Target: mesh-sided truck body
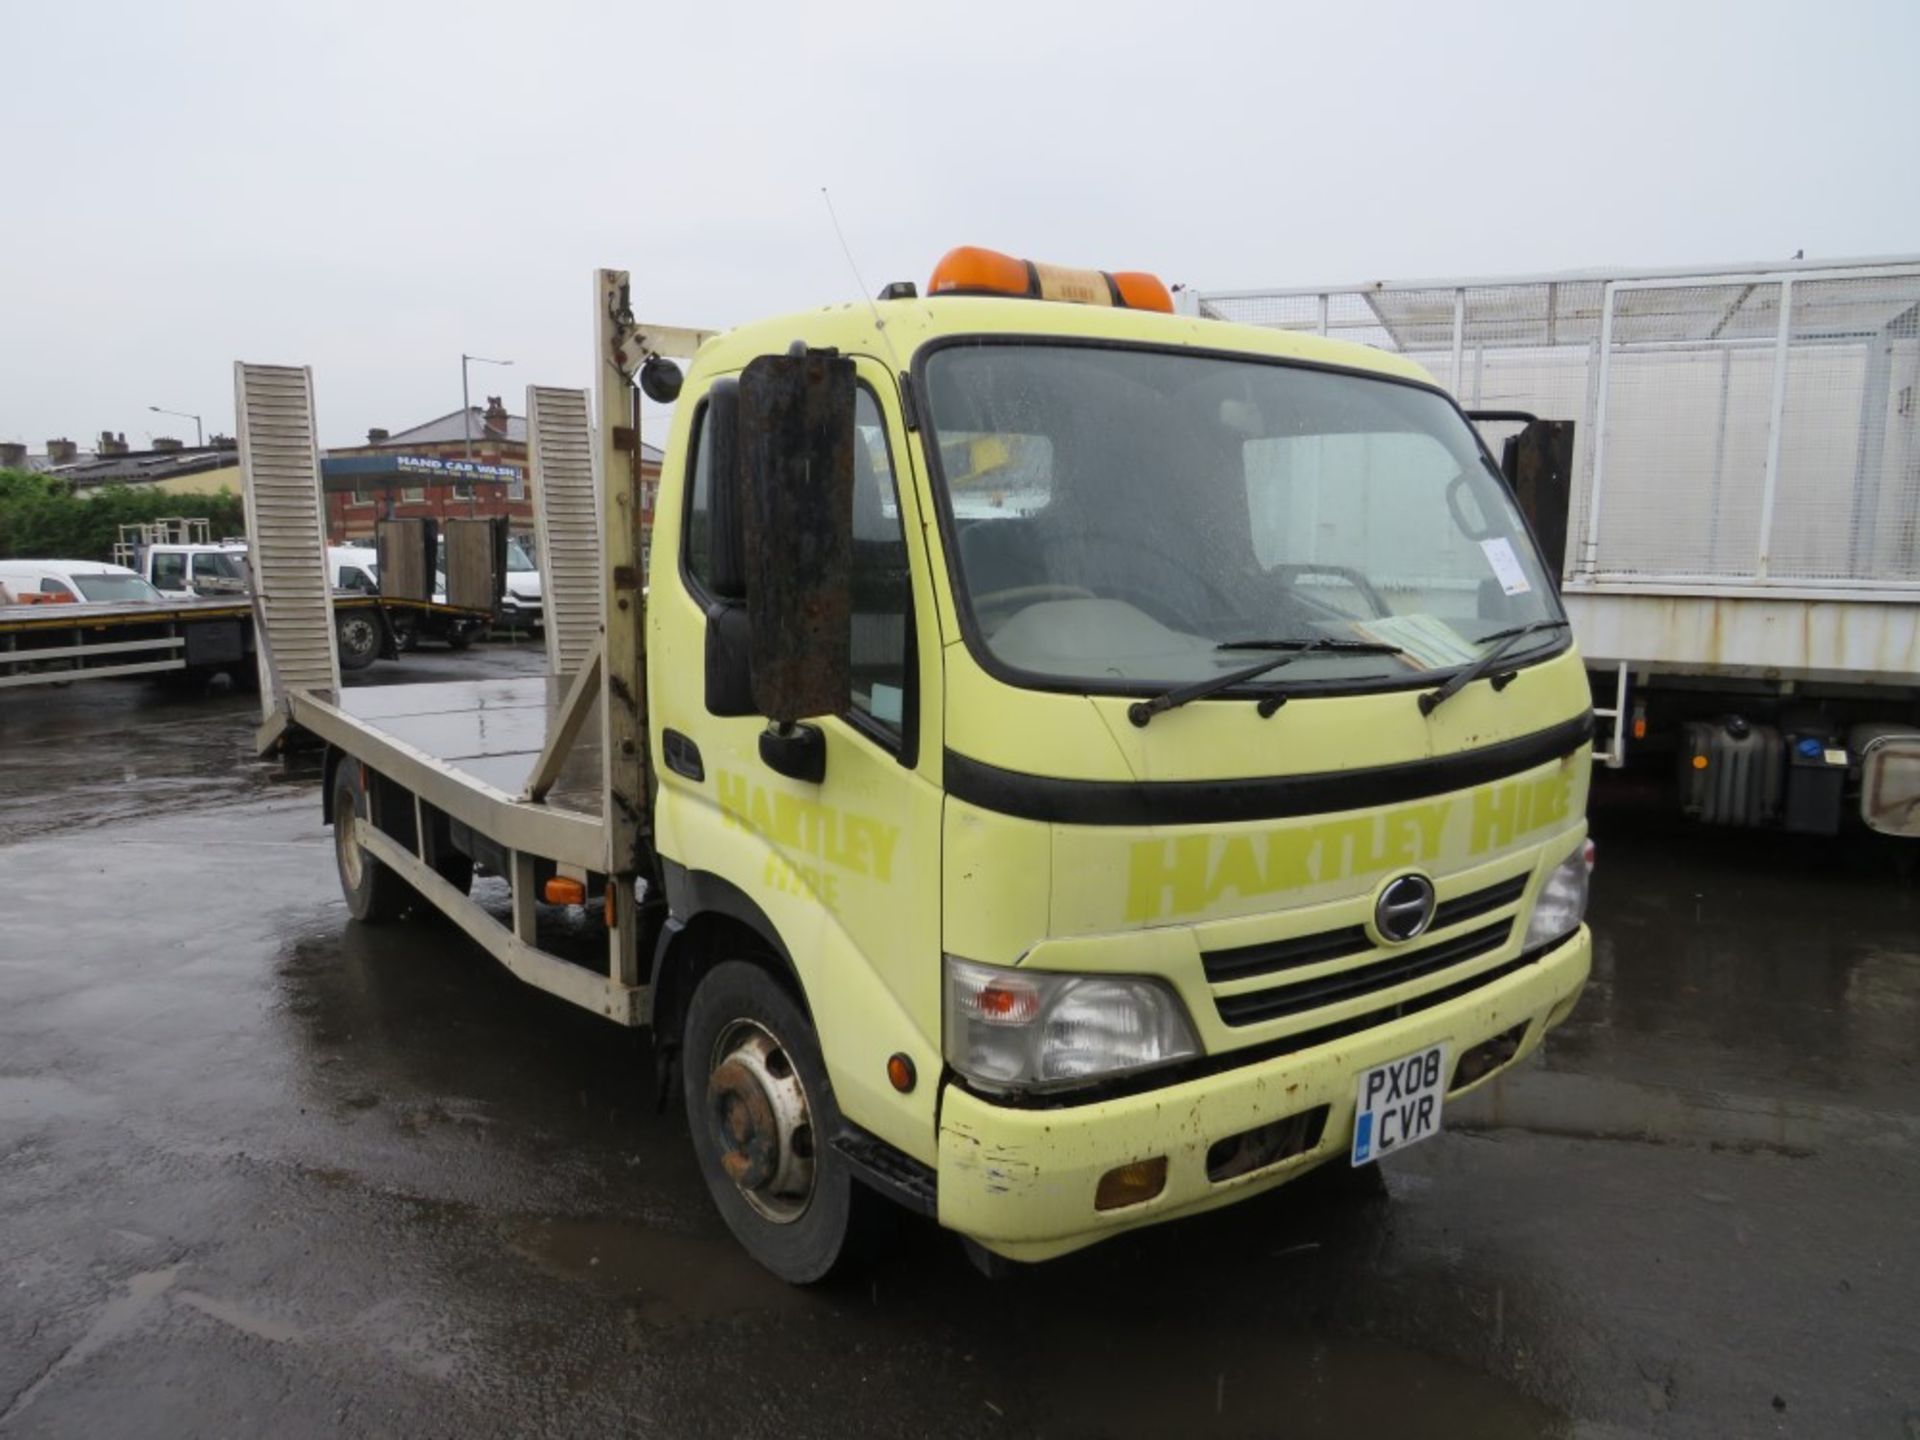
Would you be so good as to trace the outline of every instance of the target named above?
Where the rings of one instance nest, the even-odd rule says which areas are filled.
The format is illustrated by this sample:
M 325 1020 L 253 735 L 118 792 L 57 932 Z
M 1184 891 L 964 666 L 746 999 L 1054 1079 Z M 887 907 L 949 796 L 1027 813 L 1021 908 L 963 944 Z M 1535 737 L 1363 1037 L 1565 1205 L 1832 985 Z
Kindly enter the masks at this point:
M 1194 314 L 1359 341 L 1421 362 L 1482 422 L 1495 451 L 1529 416 L 1574 426 L 1550 512 L 1530 516 L 1542 536 L 1565 534 L 1561 587 L 1614 731 L 1605 754 L 1617 766 L 1639 740 L 1675 748 L 1682 772 L 1705 771 L 1750 748 L 1743 723 L 1786 755 L 1848 772 L 1842 788 L 1870 825 L 1896 834 L 1920 834 L 1920 259 L 1920 255 L 1866 260 L 1186 293 Z M 1733 812 L 1769 824 L 1788 815 L 1758 780 Z M 1682 774 L 1683 804 L 1711 820 L 1726 810 L 1687 800 L 1708 777 Z M 1839 816 L 1818 805 L 1793 812 L 1812 829 L 1831 830 Z

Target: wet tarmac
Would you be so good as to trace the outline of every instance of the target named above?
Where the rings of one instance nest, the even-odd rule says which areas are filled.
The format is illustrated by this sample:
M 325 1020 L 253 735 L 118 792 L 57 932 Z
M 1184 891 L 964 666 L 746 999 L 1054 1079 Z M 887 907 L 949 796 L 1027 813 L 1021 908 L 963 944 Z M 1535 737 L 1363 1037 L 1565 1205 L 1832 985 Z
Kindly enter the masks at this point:
M 519 985 L 442 922 L 365 929 L 346 923 L 314 781 L 251 760 L 252 696 L 177 699 L 111 684 L 0 700 L 0 1436 L 377 1435 L 1332 1435 L 1920 1437 L 1920 895 L 1892 847 L 1700 834 L 1623 792 L 1602 796 L 1594 984 L 1540 1058 L 1454 1111 L 1448 1132 L 1392 1164 L 1387 1198 L 1354 1207 L 1323 1191 L 1277 1196 L 989 1282 L 936 1230 L 907 1220 L 860 1275 L 811 1292 L 788 1290 L 743 1259 L 706 1203 L 677 1112 L 657 1113 L 645 1040 Z M 376 682 L 538 673 L 539 651 L 489 648 L 374 667 Z

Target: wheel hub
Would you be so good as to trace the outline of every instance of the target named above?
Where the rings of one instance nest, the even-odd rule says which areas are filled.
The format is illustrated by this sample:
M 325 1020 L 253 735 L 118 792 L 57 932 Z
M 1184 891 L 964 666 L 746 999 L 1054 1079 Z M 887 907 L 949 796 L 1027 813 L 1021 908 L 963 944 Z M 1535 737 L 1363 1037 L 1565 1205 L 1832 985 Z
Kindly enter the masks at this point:
M 759 1023 L 740 1019 L 726 1027 L 717 1041 L 707 1086 L 709 1116 L 722 1167 L 750 1205 L 767 1219 L 786 1224 L 800 1217 L 812 1197 L 815 1167 L 811 1116 L 805 1090 L 785 1048 Z

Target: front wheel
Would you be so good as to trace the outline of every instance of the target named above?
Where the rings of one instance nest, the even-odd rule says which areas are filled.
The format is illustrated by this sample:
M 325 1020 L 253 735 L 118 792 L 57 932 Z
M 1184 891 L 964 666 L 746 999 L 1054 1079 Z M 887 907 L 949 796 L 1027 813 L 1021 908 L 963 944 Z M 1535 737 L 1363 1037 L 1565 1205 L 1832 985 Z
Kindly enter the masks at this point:
M 360 763 L 344 757 L 336 768 L 333 792 L 333 820 L 337 867 L 342 890 L 352 919 L 373 924 L 397 918 L 411 898 L 411 888 L 382 862 L 362 849 L 357 838 L 362 827 L 371 827 L 371 800 L 360 780 Z
M 847 1251 L 854 1197 L 850 1172 L 829 1141 L 838 1114 L 813 1027 L 797 1001 L 763 969 L 743 961 L 726 961 L 706 972 L 693 992 L 683 1033 L 686 1110 L 696 1155 L 710 1194 L 733 1234 L 760 1264 L 789 1283 L 808 1284 L 828 1276 Z
M 338 610 L 336 617 L 336 633 L 339 662 L 342 672 L 358 671 L 372 665 L 378 657 L 381 646 L 380 625 L 373 612 L 366 607 Z

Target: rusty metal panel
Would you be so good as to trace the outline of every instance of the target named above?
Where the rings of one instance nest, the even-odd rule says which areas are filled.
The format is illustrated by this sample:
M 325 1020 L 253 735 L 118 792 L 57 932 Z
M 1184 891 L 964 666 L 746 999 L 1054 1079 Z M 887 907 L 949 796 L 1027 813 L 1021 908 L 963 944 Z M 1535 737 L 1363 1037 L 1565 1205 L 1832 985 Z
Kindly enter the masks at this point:
M 1920 607 L 1877 600 L 1773 594 L 1744 596 L 1711 593 L 1659 594 L 1622 586 L 1608 590 L 1569 590 L 1563 598 L 1583 655 L 1596 667 L 1626 661 L 1638 669 L 1692 674 L 1789 679 L 1821 679 L 1907 686 L 1920 671 Z
M 750 664 L 755 705 L 761 713 L 782 722 L 838 713 L 848 705 L 851 623 L 850 585 L 855 385 L 853 362 L 837 356 L 814 353 L 756 358 L 742 373 L 739 440 L 744 479 L 743 512 L 748 606 L 752 621 Z
M 447 603 L 459 607 L 492 612 L 499 602 L 505 574 L 505 519 L 450 519 L 445 523 L 446 545 Z
M 389 519 L 378 522 L 376 529 L 380 593 L 389 598 L 428 601 L 435 599 L 436 584 L 438 527 L 434 521 L 425 519 Z
M 630 278 L 626 271 L 602 269 L 595 272 L 595 458 L 601 507 L 603 676 L 600 692 L 607 871 L 618 877 L 654 874 L 646 652 L 644 494 L 638 394 L 632 381 L 647 353 L 631 308 Z M 639 971 L 631 887 L 615 887 L 617 910 L 610 965 L 616 978 L 631 983 Z

